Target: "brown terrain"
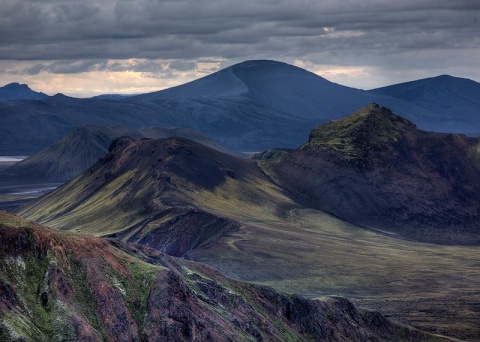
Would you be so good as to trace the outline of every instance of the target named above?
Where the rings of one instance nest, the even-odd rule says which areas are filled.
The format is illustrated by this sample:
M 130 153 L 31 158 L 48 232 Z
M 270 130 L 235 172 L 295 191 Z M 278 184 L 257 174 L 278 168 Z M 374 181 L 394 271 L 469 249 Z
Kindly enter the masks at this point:
M 0 212 L 0 340 L 5 341 L 256 341 L 434 341 L 446 340 L 411 328 L 395 324 L 376 312 L 358 310 L 345 298 L 332 298 L 327 301 L 309 300 L 298 296 L 281 294 L 268 287 L 251 285 L 226 278 L 209 266 L 168 256 L 154 249 L 113 240 L 89 237 L 56 231 L 24 220 L 7 212 Z

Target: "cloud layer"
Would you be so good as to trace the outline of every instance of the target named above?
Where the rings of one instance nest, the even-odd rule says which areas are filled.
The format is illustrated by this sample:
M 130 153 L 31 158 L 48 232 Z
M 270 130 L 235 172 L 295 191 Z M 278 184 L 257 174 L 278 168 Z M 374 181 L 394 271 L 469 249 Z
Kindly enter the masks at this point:
M 327 66 L 343 67 L 347 76 L 349 71 L 363 67 L 363 74 L 380 73 L 374 76 L 377 81 L 395 79 L 395 73 L 424 76 L 440 71 L 480 80 L 480 1 L 462 0 L 427 0 L 423 1 L 351 0 L 336 1 L 282 0 L 244 1 L 200 0 L 193 1 L 181 0 L 82 0 L 3 0 L 0 4 L 0 61 L 25 61 L 17 65 L 9 64 L 10 75 L 75 74 L 82 72 L 113 72 L 125 69 L 161 79 L 196 68 L 204 60 L 221 61 L 218 67 L 249 59 L 261 58 L 303 63 L 319 73 Z M 352 78 L 362 74 L 357 72 Z

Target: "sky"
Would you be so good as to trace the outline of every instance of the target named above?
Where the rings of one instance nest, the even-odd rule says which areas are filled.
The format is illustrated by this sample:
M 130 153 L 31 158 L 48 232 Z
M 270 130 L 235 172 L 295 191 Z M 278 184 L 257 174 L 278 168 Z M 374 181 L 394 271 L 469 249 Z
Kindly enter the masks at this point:
M 159 90 L 188 82 L 245 60 L 264 59 L 281 61 L 301 67 L 339 84 L 362 89 L 369 89 L 444 74 L 472 79 L 480 83 L 480 0 L 247 0 L 239 1 L 199 0 L 0 0 L 0 86 L 13 82 L 26 83 L 33 89 L 52 95 L 60 92 L 70 96 L 83 97 L 109 93 L 135 94 Z

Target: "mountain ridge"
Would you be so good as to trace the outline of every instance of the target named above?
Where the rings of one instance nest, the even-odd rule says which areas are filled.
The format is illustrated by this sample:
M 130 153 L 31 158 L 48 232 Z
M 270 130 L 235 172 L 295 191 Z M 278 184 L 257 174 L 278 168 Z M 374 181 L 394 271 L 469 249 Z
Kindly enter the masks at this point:
M 432 77 L 388 86 L 371 90 L 369 92 L 386 95 L 398 98 L 428 110 L 434 111 L 447 118 L 454 120 L 461 117 L 466 118 L 474 118 L 479 116 L 480 112 L 480 83 L 464 78 L 455 77 L 448 75 L 439 75 L 441 76 Z M 477 126 L 478 132 L 473 133 L 480 133 L 480 129 Z
M 49 96 L 41 92 L 38 92 L 31 90 L 27 84 L 21 84 L 14 82 L 15 83 L 10 83 L 0 88 L 0 100 L 38 100 L 43 99 Z
M 4 138 L 0 143 L 0 153 L 7 155 L 29 155 L 50 145 L 75 127 L 90 124 L 104 126 L 124 126 L 132 128 L 159 127 L 185 127 L 201 132 L 231 150 L 239 152 L 252 151 L 256 152 L 272 148 L 294 148 L 304 142 L 304 138 L 313 127 L 333 119 L 338 119 L 374 101 L 388 107 L 396 113 L 416 123 L 418 127 L 427 130 L 476 134 L 480 123 L 478 116 L 461 113 L 453 119 L 448 115 L 433 112 L 394 97 L 342 86 L 328 81 L 315 74 L 294 66 L 274 61 L 248 61 L 227 68 L 202 78 L 174 88 L 148 94 L 134 96 L 121 100 L 77 99 L 59 95 L 36 101 L 16 100 L 2 101 L 0 108 L 0 133 Z
M 276 181 L 311 206 L 331 213 L 354 223 L 373 228 L 390 231 L 401 236 L 432 242 L 478 244 L 480 240 L 478 221 L 480 214 L 480 139 L 457 135 L 425 132 L 417 129 L 414 124 L 393 114 L 389 109 L 372 104 L 341 120 L 325 124 L 313 130 L 308 142 L 300 148 L 288 153 L 266 165 L 267 169 L 274 174 Z
M 0 172 L 0 182 L 11 183 L 64 182 L 73 178 L 90 167 L 108 152 L 108 148 L 113 140 L 121 136 L 130 136 L 134 138 L 157 138 L 172 136 L 188 137 L 192 140 L 197 141 L 221 151 L 227 152 L 224 148 L 212 140 L 197 132 L 184 128 L 165 128 L 153 127 L 145 129 L 133 129 L 119 126 L 115 127 L 107 127 L 88 125 L 75 128 L 52 145 L 43 150 Z

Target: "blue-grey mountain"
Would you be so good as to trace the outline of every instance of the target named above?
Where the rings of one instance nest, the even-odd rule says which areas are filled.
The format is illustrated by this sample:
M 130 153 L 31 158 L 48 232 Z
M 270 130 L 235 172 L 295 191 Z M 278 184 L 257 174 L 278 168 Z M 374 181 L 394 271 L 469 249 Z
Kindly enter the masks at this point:
M 238 151 L 259 151 L 275 147 L 293 148 L 301 144 L 311 128 L 329 120 L 338 119 L 373 101 L 390 108 L 396 113 L 414 122 L 420 128 L 426 130 L 471 133 L 478 130 L 480 120 L 470 114 L 453 120 L 397 98 L 342 86 L 328 81 L 308 71 L 283 63 L 271 61 L 248 61 L 230 67 L 190 83 L 158 92 L 130 97 L 122 100 L 90 99 L 75 99 L 60 94 L 38 101 L 15 100 L 0 102 L 0 153 L 6 155 L 29 155 L 50 145 L 73 128 L 89 124 L 107 126 L 121 125 L 132 128 L 161 127 L 184 127 L 193 129 L 207 135 L 226 147 Z
M 13 99 L 37 100 L 45 98 L 49 96 L 41 92 L 37 92 L 30 89 L 27 84 L 11 83 L 0 88 L 0 100 L 15 100 Z
M 478 123 L 480 119 L 480 83 L 467 79 L 454 77 L 447 75 L 443 75 L 435 77 L 429 78 L 383 87 L 371 90 L 370 92 L 394 97 L 418 106 L 433 112 L 445 119 L 445 126 L 444 131 L 449 132 L 454 129 L 457 125 L 461 124 L 465 126 L 472 124 L 471 129 L 464 129 L 465 133 L 473 133 L 480 134 L 480 127 Z

